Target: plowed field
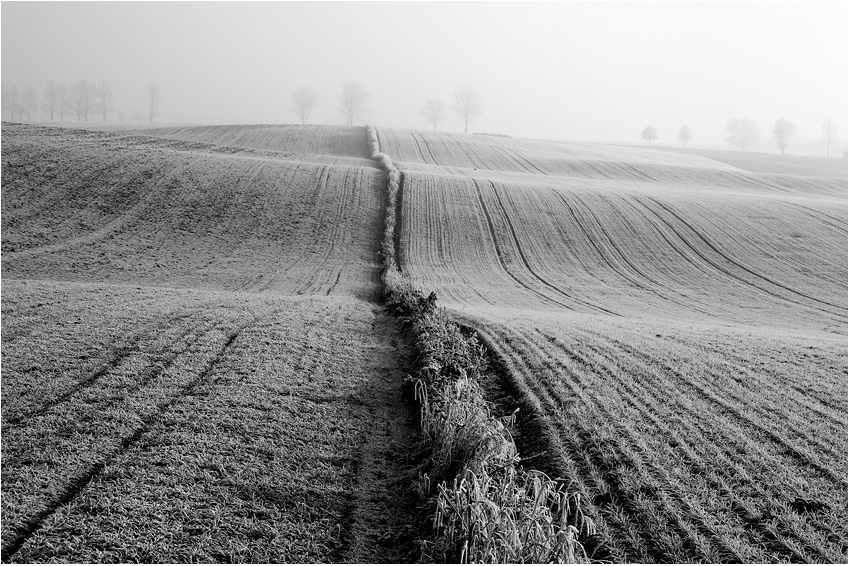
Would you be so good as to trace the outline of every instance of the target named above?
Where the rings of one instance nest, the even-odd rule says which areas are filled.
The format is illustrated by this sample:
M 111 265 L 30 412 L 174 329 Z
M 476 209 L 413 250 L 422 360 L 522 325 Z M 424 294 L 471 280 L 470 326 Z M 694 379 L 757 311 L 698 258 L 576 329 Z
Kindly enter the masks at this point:
M 380 172 L 368 161 L 318 164 L 311 154 L 265 155 L 240 154 L 241 147 L 227 146 L 237 153 L 225 153 L 222 146 L 175 145 L 155 137 L 16 127 L 3 129 L 3 269 L 6 277 L 133 283 L 161 286 L 301 294 L 351 294 L 368 300 L 375 289 L 377 239 L 381 224 L 382 185 Z M 319 128 L 314 145 L 317 150 L 328 144 L 324 130 Z M 265 129 L 257 139 L 266 140 Z
M 136 132 L 93 132 L 3 124 L 2 451 L 2 557 L 5 562 L 366 562 L 407 560 L 412 547 L 412 510 L 405 452 L 412 429 L 401 401 L 402 376 L 396 326 L 375 302 L 383 194 L 381 174 L 369 161 L 347 155 L 367 147 L 362 129 L 298 129 L 298 135 L 278 143 L 289 151 L 255 149 L 269 140 L 267 131 L 258 128 L 256 145 L 243 127 L 232 147 L 201 141 L 172 141 Z M 199 131 L 198 139 L 226 137 L 231 127 Z
M 810 159 L 772 167 L 770 158 L 734 156 L 725 163 L 706 156 L 611 146 L 557 143 L 379 129 L 382 148 L 403 172 L 400 266 L 422 289 L 433 290 L 456 317 L 479 331 L 509 374 L 509 384 L 547 435 L 550 447 L 541 465 L 575 483 L 598 530 L 585 544 L 594 559 L 634 562 L 845 562 L 847 558 L 847 181 L 828 163 Z

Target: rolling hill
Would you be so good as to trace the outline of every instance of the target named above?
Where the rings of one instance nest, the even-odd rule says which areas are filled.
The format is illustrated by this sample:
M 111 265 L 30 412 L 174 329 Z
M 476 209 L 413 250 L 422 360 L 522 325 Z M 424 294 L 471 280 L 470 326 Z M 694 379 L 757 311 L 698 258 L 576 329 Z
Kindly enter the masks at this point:
M 769 159 L 736 155 L 724 161 L 703 155 L 634 148 L 378 129 L 382 147 L 403 174 L 398 260 L 402 270 L 422 289 L 433 290 L 456 319 L 478 331 L 508 376 L 503 386 L 549 440 L 543 456 L 534 457 L 533 464 L 568 480 L 582 494 L 585 514 L 595 522 L 598 533 L 584 544 L 592 559 L 619 562 L 829 562 L 846 560 L 847 456 L 847 181 L 828 167 L 818 172 L 815 159 L 771 169 Z M 539 442 L 529 439 L 528 453 L 539 449 Z

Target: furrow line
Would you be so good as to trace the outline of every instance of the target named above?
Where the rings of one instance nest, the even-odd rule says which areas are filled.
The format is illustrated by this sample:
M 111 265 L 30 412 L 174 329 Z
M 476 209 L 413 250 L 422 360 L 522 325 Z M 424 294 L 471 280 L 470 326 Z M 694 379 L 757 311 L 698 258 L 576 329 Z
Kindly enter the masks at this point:
M 16 531 L 14 537 L 0 549 L 3 562 L 8 562 L 37 530 L 61 507 L 76 499 L 94 479 L 98 477 L 103 469 L 129 450 L 161 418 L 164 412 L 203 383 L 225 356 L 243 327 L 230 333 L 227 339 L 217 354 L 206 366 L 197 377 L 181 388 L 179 392 L 168 400 L 160 404 L 142 420 L 142 424 L 131 434 L 121 439 L 115 451 L 100 461 L 92 464 L 86 471 L 70 479 L 64 490 Z

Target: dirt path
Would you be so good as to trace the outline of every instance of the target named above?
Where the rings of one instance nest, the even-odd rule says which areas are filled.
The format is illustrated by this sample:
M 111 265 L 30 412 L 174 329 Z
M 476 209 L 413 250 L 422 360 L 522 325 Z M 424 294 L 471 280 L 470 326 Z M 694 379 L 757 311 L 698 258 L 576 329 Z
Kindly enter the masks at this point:
M 413 409 L 403 401 L 403 367 L 406 355 L 399 337 L 401 332 L 395 319 L 378 310 L 373 326 L 373 338 L 382 344 L 383 357 L 374 360 L 374 379 L 364 384 L 360 392 L 363 405 L 358 407 L 362 433 L 356 466 L 357 477 L 350 506 L 350 525 L 345 549 L 339 560 L 351 563 L 392 563 L 411 562 L 417 558 L 416 536 L 415 495 L 413 489 L 417 475 L 412 463 L 416 431 Z

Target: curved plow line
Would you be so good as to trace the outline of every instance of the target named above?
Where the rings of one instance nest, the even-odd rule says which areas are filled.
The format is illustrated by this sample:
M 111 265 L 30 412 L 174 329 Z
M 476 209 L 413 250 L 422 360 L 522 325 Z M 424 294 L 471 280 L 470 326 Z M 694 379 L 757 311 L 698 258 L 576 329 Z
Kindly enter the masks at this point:
M 73 396 L 88 387 L 94 385 L 133 353 L 143 353 L 139 348 L 140 342 L 144 339 L 152 327 L 159 326 L 161 332 L 164 327 L 171 328 L 176 321 L 190 318 L 194 313 L 171 317 L 166 321 L 164 326 L 160 326 L 155 322 L 148 323 L 144 329 L 133 333 L 126 344 L 115 349 L 109 359 L 97 369 L 72 385 L 54 398 L 47 400 L 39 407 L 25 414 L 13 416 L 4 423 L 4 427 L 10 427 L 25 426 L 30 419 L 43 415 L 53 408 L 67 401 Z M 180 337 L 184 338 L 193 329 L 190 329 Z M 158 359 L 151 363 L 156 366 Z
M 658 542 L 648 538 L 644 533 L 654 532 L 653 527 L 659 519 L 650 510 L 657 510 L 631 498 L 622 499 L 636 506 L 635 510 L 629 510 L 613 504 L 605 513 L 606 518 L 621 522 L 624 539 L 629 540 L 636 549 L 642 548 L 645 541 L 650 543 L 657 548 L 649 555 L 647 548 L 637 552 L 643 555 L 641 559 L 657 562 L 669 561 L 665 555 L 672 550 L 657 547 Z M 546 361 L 546 350 L 524 336 L 518 335 L 519 340 L 525 343 L 523 350 L 534 351 L 550 371 L 563 375 L 564 371 L 578 381 L 571 389 L 582 399 L 585 406 L 590 407 L 594 405 L 608 415 L 607 422 L 618 423 L 615 427 L 630 440 L 631 444 L 640 451 L 640 447 L 631 430 L 619 425 L 619 421 L 610 408 L 615 400 L 606 400 L 595 395 L 589 399 L 583 391 L 591 391 L 593 387 L 581 377 L 581 372 L 576 372 L 559 362 L 561 371 L 552 362 Z M 571 444 L 572 451 L 583 454 L 591 476 L 600 475 L 613 484 L 610 488 L 600 487 L 599 492 L 613 493 L 621 497 L 622 488 L 620 477 L 608 478 L 611 474 L 600 471 L 606 466 L 601 463 L 597 467 L 597 461 L 601 456 L 603 448 L 596 446 L 588 431 L 580 428 L 581 432 L 574 440 L 569 433 L 561 433 L 562 440 Z M 686 525 L 679 529 L 673 529 L 677 534 L 691 540 L 695 546 L 702 549 L 706 557 L 718 562 L 725 546 L 717 551 L 704 536 L 683 523 L 680 514 L 670 509 L 656 509 L 666 516 L 669 525 Z M 546 413 L 554 415 L 559 413 L 558 399 L 560 395 L 547 380 L 534 379 L 536 394 L 546 400 L 547 409 Z M 571 431 L 567 424 L 556 419 L 556 428 L 562 431 Z M 634 532 L 634 524 L 642 527 L 639 532 Z M 526 366 L 527 374 L 533 376 L 534 372 Z M 515 348 L 518 357 L 522 357 L 519 348 Z M 632 462 L 639 462 L 638 457 L 631 457 Z M 589 449 L 595 445 L 595 452 Z M 628 450 L 633 456 L 635 452 Z
M 199 375 L 181 388 L 179 392 L 166 401 L 157 405 L 156 409 L 141 419 L 142 423 L 133 433 L 122 438 L 117 448 L 102 460 L 94 463 L 84 472 L 70 479 L 64 490 L 24 524 L 15 531 L 14 537 L 1 548 L 0 553 L 4 562 L 8 562 L 37 530 L 41 528 L 46 520 L 60 508 L 77 498 L 103 470 L 137 443 L 163 415 L 165 411 L 199 387 L 224 357 L 238 335 L 245 326 L 230 333 L 226 341 L 217 354 L 206 366 Z
M 787 402 L 787 397 L 775 387 L 775 383 L 763 379 L 763 374 L 755 368 L 748 366 L 752 358 L 736 354 L 735 350 L 722 350 L 710 344 L 700 344 L 705 348 L 704 352 L 715 354 L 717 359 L 712 361 L 712 365 L 717 364 L 733 369 L 737 369 L 745 371 L 748 377 L 758 383 L 761 392 L 768 392 L 772 401 Z M 824 404 L 820 398 L 808 396 L 806 391 L 799 391 L 804 397 L 793 400 L 796 405 L 807 411 L 814 412 L 824 419 L 832 421 L 836 425 L 846 425 L 846 419 L 835 415 L 839 413 L 843 415 L 846 411 Z M 678 335 L 673 335 L 664 339 L 678 343 L 701 354 L 700 348 Z M 823 406 L 835 411 L 832 413 L 827 412 L 811 403 L 812 399 Z M 797 418 L 797 422 L 802 422 L 806 419 Z
M 689 249 L 708 266 L 711 267 L 748 288 L 754 288 L 774 297 L 799 306 L 807 307 L 835 317 L 835 312 L 796 301 L 771 291 L 744 278 L 736 275 L 732 272 L 711 259 L 692 244 L 678 231 L 667 221 L 649 207 L 637 199 L 632 199 L 637 203 L 658 219 L 666 227 Z M 683 253 L 679 249 L 657 226 L 656 229 L 668 243 L 674 249 L 689 263 L 696 266 L 696 262 L 689 258 Z M 714 275 L 709 272 L 702 269 L 700 270 L 710 276 Z M 725 257 L 729 262 L 734 264 L 734 262 Z M 837 322 L 843 319 L 837 318 Z
M 795 206 L 813 213 L 812 217 L 822 221 L 825 224 L 837 230 L 846 235 L 848 232 L 847 223 L 846 219 L 842 221 L 842 219 L 834 217 L 826 213 L 813 208 L 802 205 L 796 202 L 789 201 L 788 204 Z M 836 224 L 824 220 L 824 218 L 831 220 Z
M 745 428 L 753 428 L 761 432 L 772 441 L 783 448 L 798 463 L 817 471 L 825 477 L 840 485 L 847 486 L 847 478 L 837 473 L 814 460 L 807 450 L 798 447 L 790 443 L 775 431 L 750 419 L 741 413 L 739 408 L 727 402 L 721 397 L 696 383 L 687 379 L 677 370 L 668 364 L 644 354 L 624 343 L 612 338 L 608 338 L 609 341 L 636 358 L 645 360 L 646 363 L 656 365 L 670 375 L 677 377 L 679 381 L 687 385 L 704 399 L 717 406 L 722 410 L 721 412 L 730 414 L 735 420 L 743 424 Z
M 655 485 L 660 491 L 664 485 L 673 491 L 687 493 L 687 489 L 680 488 L 683 484 L 670 476 L 666 469 L 657 463 L 640 459 L 639 455 L 647 452 L 647 447 L 639 441 L 632 430 L 621 423 L 622 404 L 631 406 L 634 411 L 652 421 L 660 431 L 670 432 L 660 422 L 634 401 L 636 397 L 641 398 L 647 407 L 652 405 L 640 391 L 619 378 L 609 367 L 596 364 L 583 355 L 571 349 L 555 338 L 554 344 L 571 359 L 578 363 L 584 371 L 596 375 L 600 369 L 606 375 L 609 383 L 617 383 L 626 389 L 623 393 L 617 392 L 618 399 L 594 396 L 597 407 L 607 415 L 606 421 L 620 433 L 619 447 L 621 452 L 632 461 L 646 484 Z M 700 535 L 691 541 L 696 545 L 703 547 L 707 558 L 716 560 L 722 557 L 724 561 L 741 559 L 732 546 L 728 545 L 717 532 L 724 530 L 717 525 L 704 522 L 710 519 L 699 503 L 682 498 L 679 502 L 683 509 L 653 507 L 634 499 L 628 499 L 639 508 L 641 521 L 658 521 L 654 512 L 659 512 L 678 535 L 690 539 L 694 528 Z M 520 338 L 526 343 L 526 348 L 537 352 L 544 365 L 554 372 L 581 375 L 581 371 L 575 371 L 559 360 L 553 363 L 547 360 L 547 348 L 531 339 Z M 543 379 L 543 385 L 553 397 L 558 397 L 558 392 Z M 593 383 L 584 382 L 579 387 L 583 390 L 592 391 L 595 387 Z M 686 454 L 686 458 L 701 462 L 700 457 L 694 453 Z M 655 532 L 648 523 L 641 532 L 650 533 Z M 685 516 L 696 522 L 692 526 L 685 521 Z M 642 471 L 644 465 L 649 467 L 652 473 Z M 592 444 L 589 431 L 585 433 Z M 627 439 L 628 446 L 623 444 L 623 439 Z M 537 334 L 546 338 L 538 329 Z M 549 336 L 549 342 L 553 343 L 553 339 Z M 689 446 L 683 442 L 679 446 Z M 556 368 L 555 363 L 563 369 Z
M 766 427 L 742 414 L 743 406 L 737 406 L 726 402 L 720 397 L 729 392 L 717 386 L 715 394 L 706 386 L 701 385 L 697 382 L 687 379 L 671 366 L 648 355 L 616 339 L 597 334 L 633 357 L 642 360 L 645 364 L 659 367 L 668 374 L 673 375 L 682 383 L 690 386 L 687 390 L 694 390 L 700 393 L 703 398 L 725 409 L 724 413 L 730 413 L 735 419 L 761 431 L 775 442 L 793 454 L 796 453 L 796 459 L 802 458 L 807 459 L 804 464 L 812 466 L 826 474 L 831 480 L 841 480 L 835 473 L 811 461 L 811 456 L 807 454 L 800 454 L 795 446 L 787 442 L 775 431 Z M 798 435 L 798 437 L 811 442 L 822 447 L 826 446 L 819 441 Z M 766 422 L 772 422 L 773 416 L 764 414 Z M 760 450 L 755 445 L 750 450 Z M 747 403 L 746 406 L 758 410 Z M 698 419 L 699 415 L 695 413 L 694 417 Z M 592 331 L 588 330 L 589 333 L 596 334 Z M 745 464 L 751 460 L 744 460 Z M 706 380 L 706 384 L 710 383 Z
M 491 239 L 502 269 L 506 273 L 523 288 L 537 295 L 545 300 L 563 307 L 569 310 L 575 310 L 571 306 L 551 298 L 537 290 L 527 285 L 517 277 L 508 268 L 505 262 L 503 253 L 499 244 L 489 211 L 482 197 L 480 187 L 476 179 L 471 179 L 477 191 L 478 200 L 487 222 Z
M 846 263 L 839 264 L 831 260 L 834 253 L 824 253 L 824 248 L 810 249 L 815 245 L 822 245 L 827 248 L 835 242 L 822 236 L 815 236 L 810 227 L 803 222 L 784 217 L 784 210 L 775 210 L 775 216 L 769 219 L 769 223 L 760 223 L 760 239 L 751 238 L 751 232 L 739 232 L 739 227 L 734 221 L 730 223 L 718 213 L 725 207 L 723 203 L 718 211 L 700 204 L 695 205 L 693 212 L 700 223 L 708 228 L 708 232 L 722 233 L 728 236 L 727 241 L 731 241 L 743 249 L 743 255 L 746 256 L 749 251 L 741 242 L 747 239 L 756 254 L 771 248 L 771 260 L 777 255 L 786 257 L 786 263 L 790 269 L 799 272 L 810 268 L 811 262 L 816 261 L 822 265 L 843 268 L 843 273 L 837 278 L 828 273 L 811 274 L 810 276 L 830 285 L 846 287 L 847 281 Z M 788 236 L 790 232 L 807 232 L 809 236 L 818 237 L 818 244 L 813 243 L 803 247 L 794 246 L 793 252 L 775 248 L 776 236 Z M 787 256 L 793 253 L 807 255 L 806 260 L 801 262 Z M 786 232 L 780 235 L 774 222 L 781 218 L 783 223 L 782 228 Z M 823 220 L 810 215 L 802 215 L 817 220 L 821 225 L 828 226 Z M 776 201 L 781 205 L 792 204 L 786 201 Z M 709 206 L 717 206 L 716 202 Z M 733 236 L 736 232 L 741 236 Z M 766 238 L 766 234 L 774 237 Z
M 698 231 L 668 206 L 652 197 L 646 196 L 660 207 L 665 210 L 690 230 L 712 250 L 724 259 L 748 273 L 771 284 L 786 290 L 794 294 L 825 305 L 838 309 L 844 309 L 840 306 L 816 298 L 770 279 L 750 269 L 744 265 L 726 255 L 718 248 L 705 236 Z M 696 248 L 692 248 L 696 253 Z M 667 223 L 663 218 L 663 222 Z
M 592 309 L 598 310 L 607 314 L 615 316 L 621 316 L 620 314 L 583 300 L 572 297 L 563 291 L 551 284 L 534 271 L 529 264 L 521 246 L 512 222 L 505 208 L 501 197 L 492 181 L 488 181 L 497 200 L 509 229 L 516 248 L 519 255 L 528 272 L 537 279 L 545 286 L 568 299 Z
M 590 504 L 589 494 L 591 489 L 604 492 L 606 485 L 594 463 L 584 453 L 578 443 L 573 440 L 565 424 L 558 420 L 550 418 L 543 404 L 545 401 L 547 408 L 554 402 L 549 398 L 545 398 L 545 391 L 536 391 L 540 385 L 536 380 L 530 384 L 524 377 L 532 375 L 530 371 L 517 370 L 517 367 L 528 369 L 521 354 L 513 349 L 507 351 L 500 347 L 500 342 L 491 336 L 486 328 L 480 327 L 476 329 L 486 345 L 502 359 L 511 376 L 515 379 L 518 387 L 527 397 L 530 404 L 537 408 L 536 413 L 542 419 L 544 428 L 556 439 L 558 444 L 567 443 L 572 449 L 559 451 L 559 467 L 563 467 L 564 477 L 576 482 L 580 492 L 589 499 L 583 511 L 594 521 L 599 538 L 605 545 L 605 551 L 613 554 L 622 563 L 631 562 L 638 550 L 623 545 L 627 538 L 624 534 L 626 526 L 615 518 L 610 518 L 610 522 L 603 518 L 596 506 Z M 596 484 L 594 488 L 587 488 L 587 481 Z M 538 393 L 543 395 L 542 401 Z
M 575 225 L 583 234 L 590 234 L 594 231 L 588 228 L 591 224 L 595 224 L 600 234 L 608 244 L 607 248 L 613 251 L 617 257 L 637 275 L 658 288 L 669 289 L 669 288 L 645 274 L 630 260 L 621 251 L 590 207 L 583 203 L 579 197 L 576 202 L 580 204 L 593 221 L 580 221 L 575 211 L 570 205 L 561 191 L 554 188 L 551 190 L 562 202 L 572 218 Z M 713 314 L 708 311 L 701 310 L 694 306 L 663 295 L 651 287 L 645 286 L 617 267 L 607 257 L 594 237 L 586 237 L 588 241 L 605 264 L 615 273 L 633 285 L 637 288 L 654 294 L 665 302 L 670 302 L 707 315 Z
M 435 165 L 437 165 L 438 164 L 436 159 L 432 152 L 427 140 L 424 135 L 420 133 L 419 135 L 431 159 L 431 163 Z
M 720 450 L 718 441 L 712 440 L 718 431 L 717 427 L 702 425 L 705 415 L 683 403 L 678 407 L 688 412 L 696 428 L 686 425 L 682 419 L 677 422 L 683 426 L 680 430 L 690 438 L 690 432 L 697 432 L 701 442 L 686 443 L 677 431 L 670 430 L 663 426 L 668 416 L 655 411 L 645 413 L 659 431 L 672 435 L 677 442 L 677 450 L 682 453 L 686 460 L 701 466 L 704 461 L 722 463 L 723 466 L 714 465 L 717 479 L 711 482 L 703 477 L 703 481 L 711 488 L 722 493 L 741 508 L 746 508 L 744 502 L 723 478 L 725 470 L 735 469 L 736 462 L 730 459 L 728 453 Z M 755 490 L 760 497 L 767 501 L 777 500 L 782 501 L 788 497 L 789 486 L 772 484 L 773 489 L 769 494 L 757 482 L 742 470 L 738 470 L 738 475 L 733 477 L 736 482 L 743 480 L 749 482 L 750 489 Z M 609 364 L 605 370 L 611 379 L 617 379 L 610 367 L 619 368 L 622 360 L 614 358 L 599 346 L 587 345 L 589 349 Z M 742 462 L 750 465 L 753 450 L 760 451 L 748 442 L 748 438 L 741 433 L 733 438 L 731 430 L 721 429 L 721 434 L 734 445 L 739 439 L 745 442 L 748 456 Z M 640 397 L 647 408 L 654 406 L 652 399 L 647 399 L 640 390 L 627 386 L 632 395 L 625 397 L 631 405 L 632 399 Z M 813 531 L 801 533 L 797 531 L 797 537 L 802 544 L 809 544 L 811 536 L 818 537 Z M 782 551 L 800 561 L 811 562 L 808 558 L 797 554 L 793 548 L 787 547 Z M 689 446 L 698 444 L 706 453 L 704 458 L 695 453 Z M 811 548 L 825 560 L 830 561 L 830 555 L 823 549 Z M 795 530 L 793 525 L 784 517 L 779 517 L 789 531 Z M 767 476 L 773 476 L 775 471 L 761 465 L 761 471 Z M 656 471 L 665 477 L 669 477 L 664 469 L 652 464 Z M 656 389 L 663 392 L 665 383 L 656 380 Z M 759 541 L 750 535 L 751 543 L 757 545 Z M 742 518 L 746 518 L 738 508 L 735 513 Z M 566 350 L 566 346 L 560 343 L 561 348 Z M 751 558 L 743 562 L 754 562 Z M 652 413 L 659 413 L 655 417 Z M 669 423 L 676 423 L 675 419 Z M 686 494 L 687 489 L 681 491 Z
M 743 558 L 736 552 L 734 541 L 731 545 L 726 543 L 718 532 L 729 529 L 720 529 L 716 526 L 712 527 L 705 521 L 710 521 L 710 517 L 699 505 L 691 502 L 676 493 L 687 493 L 690 489 L 685 489 L 674 492 L 674 498 L 685 507 L 685 515 L 697 522 L 696 528 L 704 535 L 715 540 L 720 547 L 717 551 L 721 553 L 720 556 L 724 556 L 723 561 L 736 560 Z M 698 466 L 702 467 L 705 460 L 692 451 L 676 432 L 668 431 L 664 434 L 672 432 L 679 443 L 678 449 L 686 461 L 695 462 Z M 582 356 L 576 353 L 558 339 L 549 339 L 570 357 L 581 360 L 587 367 L 597 367 Z M 651 463 L 652 467 L 661 478 L 663 483 L 670 486 L 684 485 L 670 477 L 665 469 L 657 464 Z M 797 553 L 795 549 L 790 546 L 785 545 L 779 541 L 779 545 L 783 554 L 790 555 L 795 559 L 810 562 L 808 558 Z M 640 390 L 630 388 L 626 383 L 622 382 L 631 393 L 623 398 L 640 413 L 644 412 L 631 402 L 636 396 L 640 396 Z M 590 349 L 617 368 L 619 363 L 601 350 L 591 345 Z M 730 487 L 718 476 L 720 483 L 713 488 L 728 492 L 733 499 L 739 501 Z M 688 407 L 687 403 L 682 406 L 691 414 L 694 423 L 700 423 L 704 417 L 703 413 L 696 412 Z M 657 419 L 646 412 L 646 417 L 651 419 L 659 430 L 666 430 L 662 423 L 665 415 L 659 415 Z M 597 366 L 605 371 L 610 380 L 614 381 L 618 379 L 610 366 Z M 711 429 L 704 432 L 704 428 L 698 425 L 699 434 L 705 439 L 711 437 L 717 430 Z M 802 541 L 809 541 L 810 537 L 819 537 L 813 533 L 802 534 L 798 533 L 798 538 Z M 727 461 L 724 453 L 712 450 L 714 458 Z M 825 550 L 812 547 L 814 552 L 823 556 L 828 556 Z M 680 527 L 686 532 L 690 532 L 690 528 L 683 522 Z M 702 443 L 703 447 L 715 446 L 712 441 Z M 760 543 L 758 539 L 753 539 L 751 543 L 757 547 Z M 658 382 L 658 389 L 663 390 L 665 385 L 663 382 Z M 692 427 L 686 427 L 684 431 L 686 434 L 692 431 Z M 735 532 L 727 532 L 727 536 L 738 536 Z M 610 413 L 610 420 L 616 420 L 616 416 Z M 648 407 L 654 405 L 643 398 Z M 792 530 L 794 529 L 786 520 L 785 524 Z M 779 498 L 788 495 L 784 492 Z M 678 517 L 678 513 L 673 513 L 674 517 Z M 712 459 L 710 453 L 707 458 Z

